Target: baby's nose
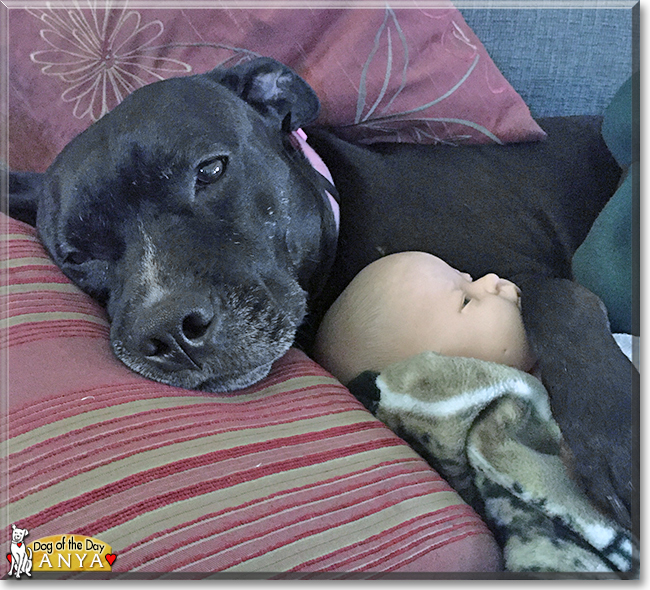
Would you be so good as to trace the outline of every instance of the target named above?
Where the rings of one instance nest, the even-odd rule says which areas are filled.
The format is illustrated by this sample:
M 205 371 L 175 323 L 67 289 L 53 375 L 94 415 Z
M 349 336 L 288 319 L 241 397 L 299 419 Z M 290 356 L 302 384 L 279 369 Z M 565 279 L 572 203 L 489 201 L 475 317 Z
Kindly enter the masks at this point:
M 500 284 L 502 279 L 492 272 L 474 281 L 474 285 L 479 287 L 487 293 L 492 294 L 499 294 Z
M 474 283 L 481 283 L 481 287 L 485 290 L 486 293 L 502 296 L 514 302 L 517 302 L 520 296 L 520 292 L 517 286 L 513 283 L 505 279 L 500 278 L 499 276 L 493 273 L 489 273 Z

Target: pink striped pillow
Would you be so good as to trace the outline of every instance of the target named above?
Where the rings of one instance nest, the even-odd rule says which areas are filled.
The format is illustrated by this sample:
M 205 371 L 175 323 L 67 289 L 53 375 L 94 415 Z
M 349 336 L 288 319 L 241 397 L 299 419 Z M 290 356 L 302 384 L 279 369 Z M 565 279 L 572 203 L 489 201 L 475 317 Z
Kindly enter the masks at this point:
M 235 395 L 215 395 L 183 390 L 151 382 L 129 371 L 114 358 L 109 348 L 107 324 L 102 309 L 71 285 L 49 259 L 29 227 L 3 216 L 3 257 L 6 261 L 2 349 L 8 368 L 7 415 L 0 426 L 9 454 L 2 458 L 7 485 L 1 508 L 9 515 L 1 535 L 9 540 L 12 524 L 29 529 L 30 541 L 56 534 L 90 535 L 108 543 L 117 557 L 113 572 L 170 573 L 202 577 L 211 572 L 362 572 L 493 571 L 500 561 L 494 540 L 480 519 L 421 458 L 370 414 L 337 381 L 298 350 L 291 350 L 264 381 Z

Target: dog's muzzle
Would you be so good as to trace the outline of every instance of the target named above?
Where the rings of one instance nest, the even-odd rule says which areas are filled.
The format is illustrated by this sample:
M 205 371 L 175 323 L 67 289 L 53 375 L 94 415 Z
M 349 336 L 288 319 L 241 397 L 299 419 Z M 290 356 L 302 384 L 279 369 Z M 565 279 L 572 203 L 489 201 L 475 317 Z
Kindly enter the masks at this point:
M 254 384 L 268 374 L 273 363 L 286 353 L 293 342 L 297 328 L 305 314 L 306 296 L 297 285 L 288 298 L 288 309 L 281 309 L 273 305 L 263 289 L 222 289 L 217 295 L 197 289 L 190 293 L 167 296 L 150 305 L 138 306 L 138 311 L 114 319 L 111 328 L 111 339 L 114 352 L 131 369 L 148 378 L 177 387 L 214 392 L 228 392 Z

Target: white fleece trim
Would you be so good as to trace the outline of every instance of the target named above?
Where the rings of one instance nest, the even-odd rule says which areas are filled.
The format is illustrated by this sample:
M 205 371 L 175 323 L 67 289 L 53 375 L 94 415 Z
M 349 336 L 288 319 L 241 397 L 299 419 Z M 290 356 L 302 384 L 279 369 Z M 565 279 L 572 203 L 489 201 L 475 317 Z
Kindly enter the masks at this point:
M 501 381 L 492 386 L 484 387 L 460 393 L 447 400 L 428 402 L 417 399 L 406 393 L 392 391 L 380 375 L 375 382 L 380 391 L 380 405 L 386 409 L 395 412 L 405 411 L 428 415 L 444 417 L 465 413 L 469 410 L 484 407 L 505 394 L 515 395 L 524 399 L 528 399 L 533 403 L 541 418 L 550 420 L 551 416 L 548 400 L 542 399 L 523 379 L 513 378 Z

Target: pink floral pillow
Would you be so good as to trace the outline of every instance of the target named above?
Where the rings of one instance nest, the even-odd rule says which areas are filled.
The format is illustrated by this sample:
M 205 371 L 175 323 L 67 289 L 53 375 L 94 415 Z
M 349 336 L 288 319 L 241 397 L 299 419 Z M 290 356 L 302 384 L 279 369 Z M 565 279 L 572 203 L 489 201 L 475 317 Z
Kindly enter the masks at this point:
M 443 2 L 437 8 L 317 9 L 135 9 L 124 7 L 102 9 L 82 4 L 63 9 L 52 3 L 43 8 L 9 10 L 9 75 L 10 165 L 16 169 L 43 171 L 67 142 L 119 103 L 128 94 L 140 86 L 165 78 L 205 72 L 219 65 L 228 66 L 261 55 L 269 55 L 296 69 L 314 88 L 323 102 L 319 123 L 337 128 L 347 138 L 365 142 L 387 141 L 475 143 L 537 140 L 545 135 L 531 117 L 526 105 L 497 69 L 484 48 L 452 4 Z

